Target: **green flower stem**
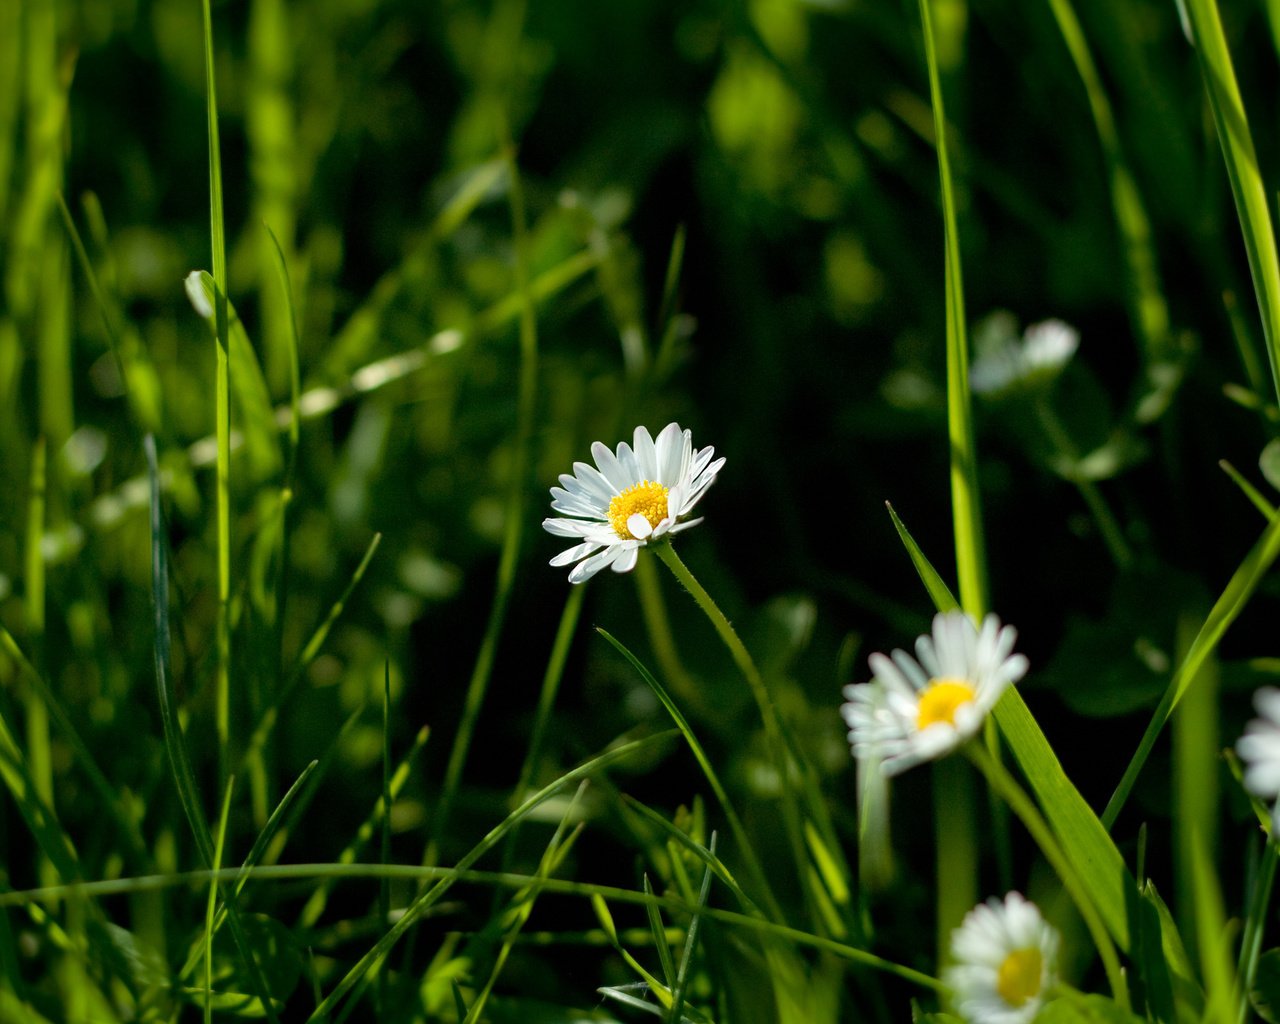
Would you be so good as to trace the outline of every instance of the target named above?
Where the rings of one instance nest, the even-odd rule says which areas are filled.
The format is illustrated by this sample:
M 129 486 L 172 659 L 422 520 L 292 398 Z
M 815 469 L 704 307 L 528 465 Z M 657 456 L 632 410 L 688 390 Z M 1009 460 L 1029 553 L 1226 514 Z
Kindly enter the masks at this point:
M 1105 543 L 1117 566 L 1121 568 L 1127 568 L 1133 561 L 1133 555 L 1117 519 L 1094 481 L 1072 475 L 1071 482 L 1076 486 L 1095 520 Z M 1078 462 L 1079 454 L 1068 432 L 1046 398 L 1042 397 L 1035 401 L 1036 411 L 1042 425 L 1055 447 L 1074 464 Z
M 1006 768 L 989 754 L 980 742 L 971 742 L 962 749 L 1026 828 L 1063 884 L 1064 888 L 1076 906 L 1093 940 L 1103 964 L 1114 998 L 1125 1010 L 1129 1010 L 1129 996 L 1123 972 L 1114 946 L 1103 922 L 1088 895 L 1080 878 L 1062 850 L 1052 832 L 1033 802 Z
M 775 703 L 753 659 L 725 615 L 677 554 L 669 542 L 648 545 L 688 591 L 707 616 L 725 644 L 739 670 L 747 681 L 760 712 L 767 742 L 778 776 L 783 814 L 797 872 L 809 900 L 810 873 L 804 842 L 800 811 L 790 784 L 792 776 L 791 761 Z
M 1254 983 L 1267 912 L 1276 873 L 1277 863 L 1280 859 L 1280 850 L 1273 836 L 1266 843 L 1248 914 L 1246 918 L 1237 973 L 1240 991 L 1238 1019 L 1241 1024 L 1245 1024 L 1249 1016 L 1249 993 Z

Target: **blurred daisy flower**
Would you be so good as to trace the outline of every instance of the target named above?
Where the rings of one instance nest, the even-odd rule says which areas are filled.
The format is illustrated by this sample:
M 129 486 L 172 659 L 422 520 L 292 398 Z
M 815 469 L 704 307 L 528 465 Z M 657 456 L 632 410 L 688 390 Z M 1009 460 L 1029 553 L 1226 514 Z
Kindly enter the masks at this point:
M 1030 325 L 1019 340 L 1016 330 L 1016 321 L 1011 314 L 1001 311 L 986 318 L 974 331 L 975 360 L 970 370 L 970 382 L 974 392 L 991 397 L 1002 396 L 1019 388 L 1030 388 L 1045 384 L 1055 379 L 1077 350 L 1079 343 L 1079 332 L 1061 320 L 1053 319 Z
M 945 755 L 975 734 L 1008 685 L 1018 681 L 1029 668 L 1025 656 L 1011 653 L 1017 634 L 1012 626 L 1001 626 L 997 616 L 987 615 L 979 631 L 964 613 L 957 611 L 935 615 L 931 634 L 917 638 L 915 658 L 898 648 L 889 658 L 879 652 L 869 657 L 873 681 L 844 687 L 846 702 L 842 707 L 852 751 L 859 760 L 879 763 L 885 775 L 895 775 L 919 763 Z
M 643 425 L 635 429 L 631 446 L 622 441 L 613 452 L 598 440 L 590 448 L 596 466 L 575 462 L 573 475 L 560 474 L 561 487 L 551 487 L 552 509 L 564 516 L 544 519 L 543 526 L 550 534 L 580 541 L 551 560 L 552 567 L 577 563 L 568 576 L 571 583 L 582 583 L 607 566 L 619 573 L 630 571 L 636 564 L 640 547 L 693 526 L 702 520 L 687 518 L 725 463 L 724 457 L 713 461 L 714 448 L 693 449 L 690 432 L 673 422 L 662 430 L 655 441 Z
M 1044 920 L 1037 907 L 1016 892 L 1010 892 L 1003 901 L 993 898 L 969 911 L 960 927 L 951 934 L 951 963 L 943 978 L 953 993 L 956 1009 L 968 1024 L 1027 1024 L 1035 1018 L 1055 981 L 1056 959 L 1059 943 L 1058 933 Z
M 1264 687 L 1256 692 L 1254 698 L 1255 707 L 1260 716 L 1246 724 L 1244 735 L 1237 742 L 1236 751 L 1245 765 L 1243 784 L 1248 792 L 1272 804 L 1272 836 L 1278 836 L 1276 827 L 1280 808 L 1275 802 L 1280 795 L 1280 688 Z

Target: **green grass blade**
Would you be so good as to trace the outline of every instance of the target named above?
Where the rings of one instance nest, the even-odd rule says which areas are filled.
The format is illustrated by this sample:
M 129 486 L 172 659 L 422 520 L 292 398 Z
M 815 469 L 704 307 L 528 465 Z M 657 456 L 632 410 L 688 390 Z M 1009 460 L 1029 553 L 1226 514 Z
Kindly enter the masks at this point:
M 522 187 L 512 145 L 507 145 L 505 157 L 513 237 L 515 294 L 520 304 L 518 336 L 520 349 L 515 433 L 501 549 L 494 598 L 468 686 L 462 716 L 449 757 L 427 848 L 424 852 L 424 863 L 434 862 L 438 844 L 447 831 L 449 818 L 487 690 L 515 579 L 515 574 L 523 535 L 526 482 L 537 408 L 538 342 L 535 300 L 528 276 L 529 242 Z
M 206 905 L 204 947 L 204 1024 L 211 1024 L 212 1018 L 213 994 L 213 936 L 215 911 L 219 886 L 215 876 L 210 882 Z M 234 775 L 228 781 L 218 825 L 211 868 L 215 873 L 220 869 L 225 842 L 227 824 L 234 787 Z
M 160 475 L 154 438 L 148 434 L 144 440 L 151 487 L 151 508 L 150 523 L 152 566 L 152 605 L 155 631 L 153 640 L 158 702 L 166 749 L 178 796 L 198 847 L 201 861 L 206 865 L 212 862 L 213 846 L 177 714 L 177 704 L 170 673 L 172 643 L 169 610 L 168 548 L 162 518 L 160 495 Z
M 1239 219 L 1262 324 L 1274 385 L 1280 397 L 1280 268 L 1265 182 L 1258 160 L 1215 0 L 1186 0 L 1186 6 L 1205 85 L 1222 149 Z
M 682 713 L 654 676 L 623 644 L 602 628 L 595 630 L 628 661 L 654 693 L 682 734 L 721 806 L 742 856 L 752 875 L 752 879 L 775 920 L 784 919 L 753 846 L 729 797 L 704 750 Z
M 946 120 L 930 6 L 932 0 L 919 0 L 934 121 L 944 223 L 948 429 L 951 457 L 951 490 L 958 579 L 962 607 L 976 619 L 981 619 L 987 609 L 985 557 L 976 469 L 976 455 L 969 387 L 969 365 L 967 333 L 955 198 L 947 143 Z
M 1194 889 L 1195 915 L 1202 974 L 1205 980 L 1206 1006 L 1202 1021 L 1206 1024 L 1234 1024 L 1237 1001 L 1236 979 L 1229 959 L 1229 949 L 1234 936 L 1228 927 L 1223 905 L 1220 883 L 1204 845 L 1203 838 L 1197 835 L 1192 838 L 1192 867 L 1195 879 Z
M 457 870 L 466 870 L 503 838 L 513 825 L 568 784 L 583 779 L 632 754 L 665 741 L 673 735 L 672 730 L 617 746 L 572 770 L 530 797 L 493 829 L 457 863 Z M 311 1014 L 309 1021 L 316 1022 L 325 1020 L 340 1002 L 366 975 L 369 971 L 381 962 L 399 940 L 414 924 L 423 912 L 440 899 L 453 883 L 452 879 L 444 878 L 413 900 L 396 923 L 346 974 Z
M 301 380 L 297 318 L 289 272 L 283 250 L 276 236 L 269 226 L 263 225 L 271 244 L 271 250 L 284 300 L 284 310 L 288 325 L 289 401 L 287 430 L 288 450 L 284 480 L 284 488 L 293 489 L 300 437 L 301 414 L 300 410 Z
M 658 954 L 665 984 L 670 987 L 674 984 L 675 974 L 675 967 L 662 918 L 659 910 L 653 903 L 646 903 L 645 908 L 655 948 Z M 647 872 L 642 879 L 643 890 L 647 896 L 653 897 L 654 893 Z
M 1167 719 L 1206 661 L 1216 649 L 1222 637 L 1240 613 L 1280 552 L 1280 518 L 1274 518 L 1233 575 L 1201 627 L 1165 692 L 1122 778 L 1102 815 L 1102 821 L 1108 829 L 1116 820 Z
M 689 977 L 689 969 L 696 944 L 699 924 L 707 904 L 713 872 L 708 864 L 704 873 L 697 901 L 697 910 L 691 915 L 676 981 L 672 996 L 672 1004 L 667 1017 L 669 1024 L 678 1024 L 684 1004 Z M 713 830 L 710 837 L 708 852 L 714 858 L 716 846 L 716 834 Z
M 1127 909 L 1136 885 L 1111 837 L 1065 773 L 1057 757 L 1016 688 L 1008 688 L 993 712 L 999 728 L 1069 859 L 1118 947 L 1127 953 L 1130 939 Z M 890 508 L 891 514 L 917 569 L 939 611 L 954 610 L 956 603 L 930 563 Z
M 886 502 L 886 507 L 891 517 L 893 524 L 909 555 L 932 601 L 939 612 L 946 612 L 960 609 L 960 604 L 919 547 L 890 503 Z
M 1274 519 L 1276 512 L 1275 507 L 1258 491 L 1256 487 L 1240 474 L 1231 463 L 1224 459 L 1219 461 L 1219 466 L 1237 485 L 1249 500 L 1262 514 L 1268 520 Z
M 45 629 L 46 575 L 42 549 L 46 517 L 47 451 L 45 437 L 36 438 L 32 450 L 25 544 L 25 582 L 24 609 L 27 629 L 37 653 L 43 650 Z M 23 694 L 28 765 L 36 793 L 42 802 L 50 808 L 55 808 L 48 705 L 36 686 L 28 685 Z M 49 883 L 54 878 L 52 865 L 41 861 L 37 866 L 42 882 Z
M 387 782 L 386 794 L 378 800 L 367 818 L 362 822 L 353 838 L 338 855 L 336 862 L 343 864 L 355 863 L 372 839 L 376 828 L 389 822 L 389 810 L 411 777 L 415 760 L 425 746 L 430 735 L 429 727 L 423 726 L 416 735 L 413 743 L 403 756 Z M 297 927 L 304 929 L 312 928 L 323 913 L 333 885 L 323 882 L 309 898 L 300 914 Z
M 216 477 L 218 588 L 219 609 L 216 640 L 215 729 L 218 747 L 218 778 L 220 787 L 227 778 L 230 717 L 230 675 L 231 653 L 230 618 L 231 581 L 230 496 L 230 373 L 228 351 L 227 273 L 225 247 L 222 183 L 210 0 L 202 0 L 209 168 L 211 262 L 214 293 L 212 305 L 216 363 L 215 413 L 217 446 Z

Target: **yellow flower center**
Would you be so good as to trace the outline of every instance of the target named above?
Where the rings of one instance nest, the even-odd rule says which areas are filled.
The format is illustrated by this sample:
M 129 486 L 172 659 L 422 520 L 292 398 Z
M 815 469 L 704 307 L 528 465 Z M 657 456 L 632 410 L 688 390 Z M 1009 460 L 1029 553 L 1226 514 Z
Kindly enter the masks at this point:
M 976 695 L 974 688 L 968 683 L 960 679 L 943 678 L 931 681 L 929 685 L 920 695 L 918 704 L 917 727 L 922 730 L 935 723 L 943 722 L 955 725 L 955 713 L 960 706 L 973 700 Z
M 608 520 L 615 532 L 625 540 L 635 539 L 627 525 L 631 515 L 640 514 L 648 521 L 651 527 L 656 527 L 668 514 L 668 488 L 656 482 L 643 481 L 626 489 L 611 499 L 608 511 Z
M 1040 993 L 1043 960 L 1040 948 L 1032 947 L 1011 952 L 1001 964 L 998 970 L 996 984 L 997 993 L 1010 1007 L 1020 1007 Z

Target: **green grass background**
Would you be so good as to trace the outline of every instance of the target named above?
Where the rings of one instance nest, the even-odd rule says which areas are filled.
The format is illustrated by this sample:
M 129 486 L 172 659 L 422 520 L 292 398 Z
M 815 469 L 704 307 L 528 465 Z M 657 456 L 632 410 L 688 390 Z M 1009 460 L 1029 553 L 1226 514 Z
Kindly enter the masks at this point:
M 641 1019 L 646 1011 L 596 990 L 654 979 L 689 1012 L 719 1020 L 904 1020 L 909 998 L 936 1011 L 937 942 L 975 900 L 1017 886 L 1043 902 L 1067 935 L 1067 980 L 1101 992 L 1106 973 L 1032 843 L 962 767 L 912 773 L 894 786 L 890 865 L 859 846 L 854 773 L 838 712 L 841 685 L 866 678 L 865 654 L 911 643 L 946 590 L 1017 625 L 1033 670 L 1019 691 L 1085 802 L 1101 815 L 1137 749 L 1147 767 L 1106 816 L 1133 895 L 1150 878 L 1192 952 L 1188 996 L 1175 955 L 1171 1001 L 1236 1019 L 1238 948 L 1215 960 L 1220 914 L 1241 919 L 1245 949 L 1266 947 L 1265 857 L 1221 752 L 1240 732 L 1254 687 L 1275 680 L 1276 408 L 1275 91 L 1280 5 L 1228 4 L 1188 0 L 1188 39 L 1175 4 L 1142 0 L 937 0 L 931 4 L 939 105 L 932 100 L 918 5 L 908 2 L 418 2 L 234 0 L 203 9 L 197 0 L 12 0 L 0 4 L 0 667 L 0 880 L 8 890 L 120 880 L 116 895 L 12 896 L 0 930 L 0 1020 L 99 1021 L 278 1015 L 280 1020 Z M 657 560 L 574 591 L 546 562 L 562 546 L 539 529 L 550 485 L 590 448 L 676 419 L 729 460 L 678 552 L 738 630 L 761 686 Z M 1042 401 L 970 402 L 962 366 L 977 324 L 1000 308 L 1028 323 L 1059 316 L 1081 329 L 1080 354 Z M 543 881 L 477 879 L 434 893 L 416 865 L 452 870 L 530 793 L 630 742 L 576 800 L 567 782 L 475 865 Z M 1015 763 L 1072 859 L 1103 832 L 1082 819 L 1002 717 Z M 1135 1011 L 1168 1020 L 1138 930 L 1119 902 L 1108 922 L 1136 980 Z M 176 876 L 245 860 L 321 867 L 243 879 Z M 768 691 L 796 764 L 783 784 L 773 728 L 752 697 Z M 194 312 L 182 281 L 206 269 L 211 324 Z M 721 914 L 760 912 L 775 930 L 708 916 L 688 927 L 700 901 Z M 378 970 L 352 973 L 385 935 L 399 938 Z M 918 545 L 915 568 L 883 503 L 887 500 Z M 939 125 L 946 133 L 948 216 L 939 186 Z M 1192 897 L 1218 878 L 1226 911 Z M 924 589 L 915 569 L 930 562 L 947 586 Z M 617 933 L 590 886 L 605 886 Z

